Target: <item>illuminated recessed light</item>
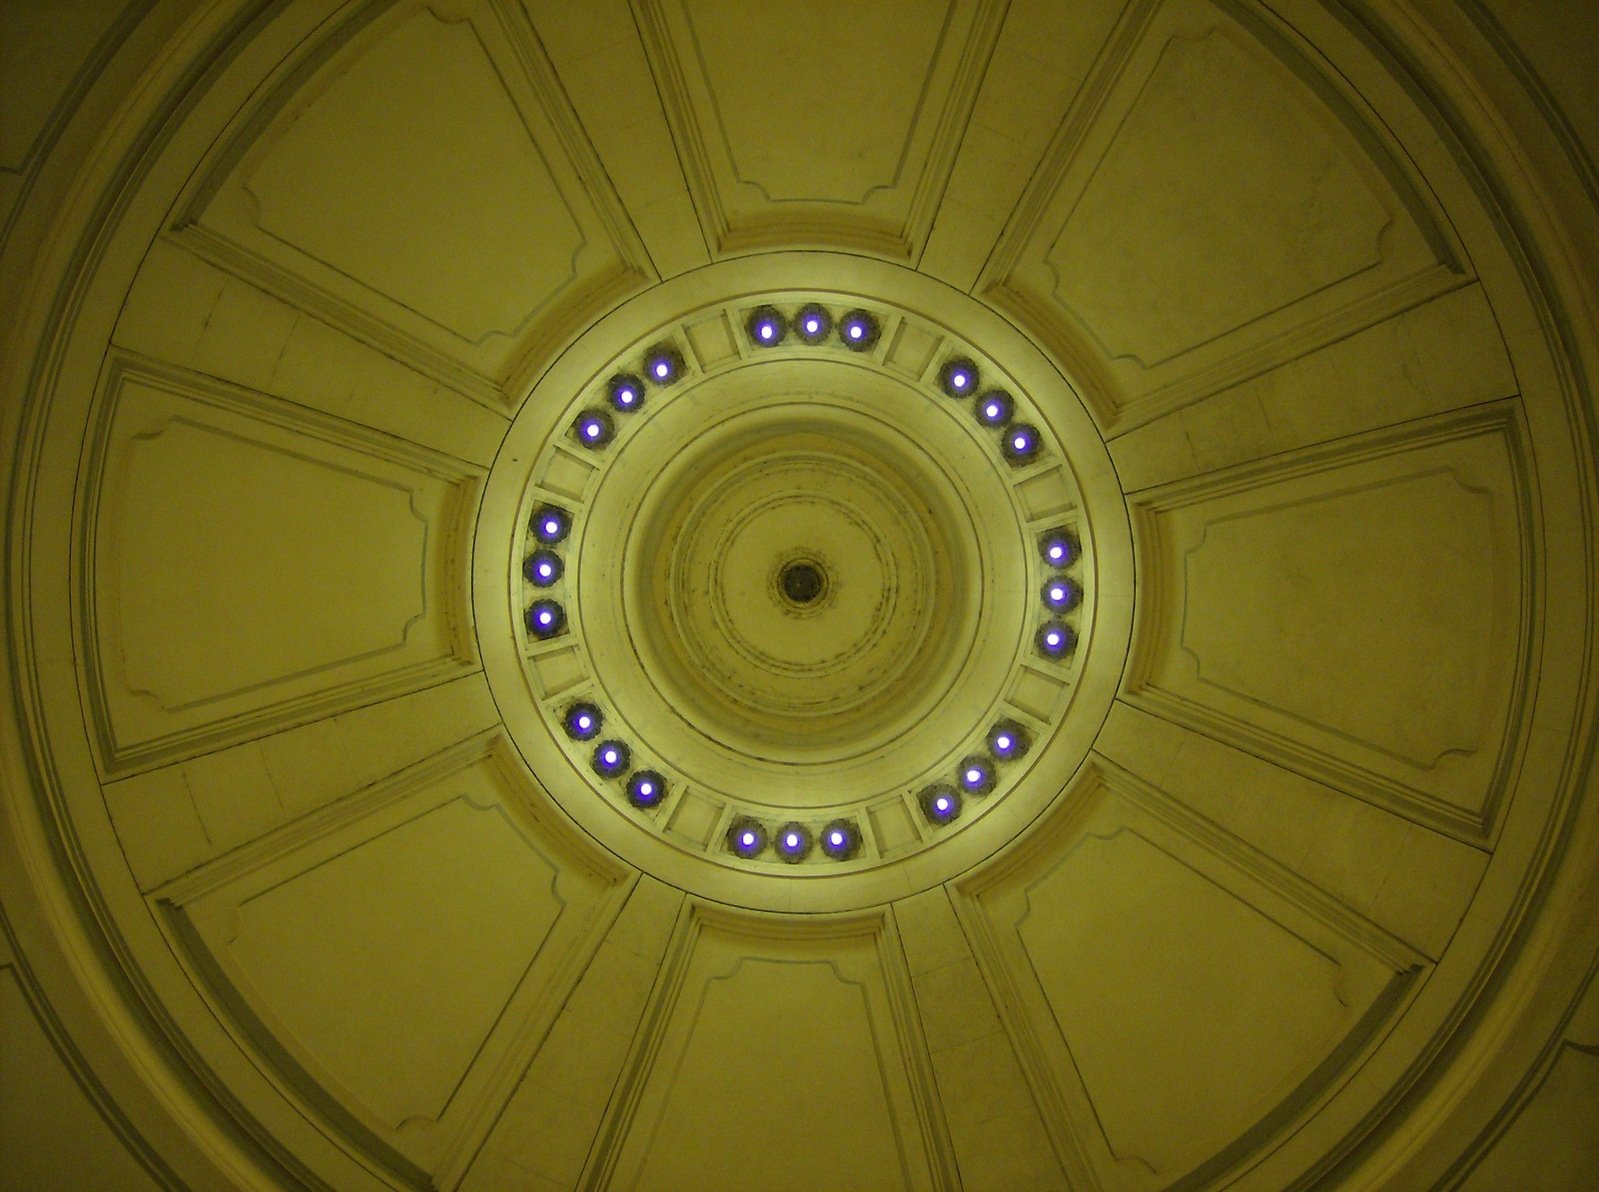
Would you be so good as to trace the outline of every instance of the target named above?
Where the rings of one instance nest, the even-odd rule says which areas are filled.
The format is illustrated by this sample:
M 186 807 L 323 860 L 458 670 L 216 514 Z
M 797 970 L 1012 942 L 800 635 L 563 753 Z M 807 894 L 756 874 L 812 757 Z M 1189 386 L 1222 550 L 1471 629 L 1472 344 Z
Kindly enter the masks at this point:
M 682 355 L 672 345 L 661 345 L 651 350 L 645 357 L 645 371 L 650 381 L 658 385 L 667 385 L 673 383 L 682 375 L 684 364 Z
M 939 371 L 939 382 L 946 394 L 955 397 L 966 397 L 977 390 L 979 379 L 978 367 L 971 360 L 959 357 L 947 361 Z
M 602 777 L 614 777 L 626 769 L 630 760 L 630 751 L 628 746 L 620 740 L 610 739 L 596 745 L 591 758 L 591 765 L 595 772 Z
M 1058 659 L 1070 653 L 1076 645 L 1076 635 L 1070 627 L 1058 621 L 1051 621 L 1040 628 L 1037 632 L 1035 640 L 1039 653 L 1053 659 Z
M 534 602 L 526 611 L 525 620 L 528 631 L 535 637 L 542 640 L 553 637 L 563 632 L 566 622 L 564 608 L 554 600 L 542 599 Z
M 569 534 L 571 527 L 571 517 L 564 509 L 551 505 L 543 505 L 534 512 L 530 520 L 530 526 L 535 536 L 539 541 L 548 545 L 554 545 L 564 540 Z
M 1039 550 L 1044 561 L 1052 567 L 1065 568 L 1077 559 L 1078 549 L 1076 540 L 1070 532 L 1064 528 L 1058 528 L 1042 534 L 1039 539 Z
M 1025 423 L 1017 423 L 1010 426 L 1004 433 L 1002 441 L 1003 451 L 1008 460 L 1015 464 L 1025 463 L 1035 458 L 1039 450 L 1039 433 L 1036 427 Z
M 783 826 L 774 837 L 776 850 L 781 858 L 789 862 L 797 862 L 803 859 L 810 853 L 813 842 L 809 831 L 798 823 L 790 823 Z
M 845 315 L 839 325 L 839 334 L 846 347 L 860 351 L 867 350 L 875 344 L 880 332 L 879 324 L 874 316 L 863 310 L 854 310 Z
M 993 789 L 995 782 L 994 773 L 987 759 L 977 755 L 965 757 L 961 763 L 959 771 L 959 781 L 961 789 L 969 794 L 978 795 L 986 794 Z
M 1009 394 L 999 390 L 992 390 L 978 398 L 975 409 L 977 420 L 985 426 L 1000 427 L 1009 422 L 1014 412 L 1014 401 Z
M 787 326 L 781 314 L 773 306 L 767 305 L 758 308 L 750 314 L 746 326 L 751 340 L 758 346 L 765 347 L 774 346 L 782 341 L 786 334 Z
M 955 788 L 946 784 L 938 784 L 927 788 L 920 794 L 919 801 L 926 818 L 936 825 L 944 825 L 954 820 L 960 814 L 960 800 Z
M 822 849 L 828 856 L 836 860 L 848 859 L 857 852 L 860 844 L 860 834 L 855 824 L 848 820 L 835 820 L 824 828 L 820 837 Z
M 610 415 L 602 410 L 592 409 L 581 412 L 573 423 L 572 433 L 579 443 L 590 448 L 597 449 L 609 443 L 614 435 L 614 428 Z
M 539 549 L 524 560 L 524 574 L 527 580 L 537 587 L 549 587 L 559 580 L 563 572 L 563 564 L 561 558 L 553 551 L 546 549 Z
M 645 389 L 642 379 L 634 375 L 626 373 L 620 373 L 613 376 L 607 384 L 607 395 L 612 406 L 617 410 L 624 413 L 636 411 L 643 404 Z
M 1011 721 L 1001 721 L 992 728 L 987 737 L 988 750 L 996 760 L 1004 761 L 1022 755 L 1028 747 L 1028 740 L 1020 726 Z
M 563 727 L 569 737 L 579 741 L 587 741 L 598 735 L 603 724 L 603 716 L 599 708 L 592 703 L 584 701 L 572 704 L 567 709 L 563 717 Z
M 759 822 L 749 818 L 744 817 L 737 820 L 729 827 L 726 839 L 729 849 L 741 857 L 749 858 L 756 856 L 764 849 L 766 841 L 765 829 Z
M 1074 581 L 1065 577 L 1055 577 L 1045 582 L 1041 590 L 1041 596 L 1044 604 L 1051 609 L 1058 611 L 1069 610 L 1078 604 L 1081 598 L 1081 591 Z
M 629 779 L 627 790 L 629 800 L 636 806 L 643 808 L 652 808 L 660 805 L 666 794 L 666 783 L 664 777 L 655 770 L 641 770 L 635 772 Z
M 801 339 L 810 344 L 819 343 L 827 337 L 831 327 L 831 319 L 826 309 L 814 303 L 801 309 L 794 322 L 794 328 Z

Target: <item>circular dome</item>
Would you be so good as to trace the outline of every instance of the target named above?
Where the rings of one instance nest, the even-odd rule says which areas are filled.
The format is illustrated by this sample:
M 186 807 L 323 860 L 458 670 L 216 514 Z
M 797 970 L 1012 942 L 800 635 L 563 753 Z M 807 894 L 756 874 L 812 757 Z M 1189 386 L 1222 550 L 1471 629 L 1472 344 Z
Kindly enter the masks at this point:
M 1037 814 L 1049 785 L 1011 795 L 1029 769 L 1066 774 L 1080 762 L 1110 688 L 1126 605 L 1102 613 L 1094 576 L 1106 558 L 1127 565 L 1125 515 L 1099 439 L 1068 382 L 990 313 L 906 270 L 798 252 L 762 258 L 763 290 L 748 288 L 749 262 L 712 267 L 654 290 L 598 325 L 528 394 L 491 481 L 478 529 L 479 573 L 511 576 L 480 591 L 509 597 L 495 612 L 480 604 L 479 638 L 493 680 L 528 765 L 568 812 L 651 873 L 759 907 L 794 897 L 770 876 L 817 878 L 804 897 L 832 907 L 879 898 L 884 867 L 923 883 L 999 846 Z M 665 798 L 643 807 L 589 764 L 567 725 L 574 701 L 601 710 L 607 726 L 668 777 Z M 950 781 L 999 724 L 1013 724 L 1039 745 L 1025 757 L 1004 753 L 958 818 L 928 808 L 926 789 Z M 651 375 L 651 358 L 673 358 L 672 376 L 599 442 L 582 434 L 584 414 L 617 375 Z M 1035 448 L 1018 458 L 1007 423 L 981 415 L 977 377 L 1034 423 Z M 570 525 L 558 587 L 527 576 L 554 519 Z M 830 826 L 848 836 L 849 848 L 749 848 L 743 837 L 823 839 Z M 1080 595 L 1067 613 L 1039 598 L 1052 580 Z M 1039 641 L 1069 616 L 1070 648 L 1042 648 Z M 540 632 L 527 614 L 557 608 L 560 632 Z M 855 283 L 845 290 L 825 283 L 842 272 Z M 964 850 L 944 847 L 971 831 Z

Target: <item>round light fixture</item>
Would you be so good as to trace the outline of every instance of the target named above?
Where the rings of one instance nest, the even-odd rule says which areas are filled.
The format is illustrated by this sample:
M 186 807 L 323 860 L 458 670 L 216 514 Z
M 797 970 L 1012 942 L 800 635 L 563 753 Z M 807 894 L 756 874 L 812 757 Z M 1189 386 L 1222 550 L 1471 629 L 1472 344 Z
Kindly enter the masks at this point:
M 741 817 L 733 822 L 726 834 L 727 847 L 738 856 L 747 859 L 757 856 L 765 847 L 767 838 L 764 827 L 756 820 L 746 817 Z
M 804 859 L 812 849 L 814 841 L 809 831 L 802 824 L 793 822 L 786 824 L 775 833 L 773 841 L 775 849 L 783 860 L 790 863 L 796 863 Z
M 536 638 L 544 640 L 558 635 L 564 631 L 566 620 L 564 608 L 558 602 L 548 599 L 541 599 L 533 603 L 526 611 L 525 620 L 528 631 Z
M 839 325 L 839 337 L 846 347 L 858 351 L 865 351 L 874 346 L 880 334 L 880 327 L 876 318 L 865 310 L 853 310 L 844 316 Z
M 1027 751 L 1029 742 L 1024 730 L 1014 722 L 1009 720 L 999 722 L 989 732 L 987 738 L 987 746 L 991 755 L 997 760 L 1004 761 L 1020 756 Z
M 1037 456 L 1040 442 L 1038 429 L 1030 424 L 1024 423 L 1015 423 L 1004 432 L 1002 443 L 1003 453 L 1011 463 L 1019 465 L 1029 462 Z
M 651 383 L 661 386 L 670 385 L 682 376 L 684 369 L 683 355 L 674 347 L 668 344 L 651 349 L 645 356 L 645 374 Z
M 566 734 L 572 739 L 578 741 L 587 741 L 597 736 L 601 730 L 604 720 L 603 714 L 597 706 L 585 701 L 571 704 L 563 715 L 562 723 Z
M 530 526 L 535 537 L 541 542 L 547 545 L 554 545 L 564 540 L 571 531 L 571 517 L 565 510 L 553 505 L 543 505 L 536 510 L 530 520 Z
M 593 449 L 601 448 L 608 444 L 614 436 L 614 426 L 610 416 L 605 410 L 592 409 L 581 412 L 573 423 L 572 432 L 575 439 L 584 446 Z
M 1069 610 L 1077 605 L 1081 598 L 1081 590 L 1073 580 L 1065 577 L 1055 577 L 1045 582 L 1041 590 L 1042 601 L 1049 608 L 1056 611 Z
M 770 347 L 779 344 L 786 336 L 787 326 L 780 312 L 774 306 L 766 305 L 757 308 L 749 315 L 746 326 L 749 337 L 754 344 L 760 347 Z
M 820 842 L 823 853 L 836 860 L 845 860 L 855 855 L 860 845 L 860 834 L 858 828 L 852 821 L 840 819 L 831 822 L 820 833 Z
M 962 760 L 959 770 L 959 785 L 964 792 L 974 795 L 988 794 L 995 786 L 995 776 L 989 760 L 978 755 L 971 755 Z
M 979 380 L 979 370 L 973 361 L 963 357 L 957 357 L 946 361 L 939 371 L 939 384 L 946 394 L 953 397 L 965 397 L 976 391 Z
M 795 318 L 793 326 L 799 337 L 808 344 L 816 344 L 825 340 L 831 329 L 831 319 L 827 310 L 820 305 L 812 304 L 803 307 Z
M 645 389 L 643 381 L 637 376 L 627 373 L 620 373 L 613 376 L 607 384 L 607 395 L 611 404 L 617 411 L 626 413 L 635 411 L 643 405 Z
M 1078 558 L 1078 548 L 1076 540 L 1070 532 L 1062 527 L 1045 532 L 1039 539 L 1039 548 L 1041 556 L 1048 565 L 1058 568 L 1065 568 Z
M 955 788 L 946 784 L 937 784 L 927 788 L 921 793 L 919 801 L 925 816 L 932 823 L 940 826 L 950 823 L 960 815 L 960 798 Z
M 1014 400 L 1009 394 L 999 390 L 991 390 L 979 398 L 975 408 L 977 420 L 982 424 L 991 427 L 1000 427 L 1009 422 L 1013 415 L 1015 406 Z
M 525 578 L 537 587 L 544 588 L 551 586 L 559 580 L 565 568 L 559 555 L 549 549 L 539 549 L 525 559 L 523 568 Z
M 1069 654 L 1076 646 L 1076 635 L 1070 627 L 1060 621 L 1051 621 L 1040 627 L 1035 637 L 1035 642 L 1039 653 L 1047 658 L 1059 659 Z
M 630 750 L 626 743 L 616 739 L 609 739 L 599 743 L 594 749 L 591 760 L 591 766 L 598 775 L 605 778 L 615 777 L 626 769 L 630 760 Z
M 658 771 L 646 769 L 637 771 L 630 777 L 627 787 L 627 795 L 630 802 L 636 807 L 647 809 L 659 806 L 666 794 L 666 781 Z

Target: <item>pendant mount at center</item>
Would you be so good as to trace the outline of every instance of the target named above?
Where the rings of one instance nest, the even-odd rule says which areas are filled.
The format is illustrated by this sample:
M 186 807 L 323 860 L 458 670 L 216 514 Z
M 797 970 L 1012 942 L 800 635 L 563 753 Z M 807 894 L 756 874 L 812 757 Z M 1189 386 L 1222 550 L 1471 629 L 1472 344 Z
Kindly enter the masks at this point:
M 827 578 L 820 566 L 813 561 L 802 559 L 787 564 L 781 571 L 779 581 L 783 596 L 790 602 L 797 605 L 809 605 L 821 596 L 827 587 Z

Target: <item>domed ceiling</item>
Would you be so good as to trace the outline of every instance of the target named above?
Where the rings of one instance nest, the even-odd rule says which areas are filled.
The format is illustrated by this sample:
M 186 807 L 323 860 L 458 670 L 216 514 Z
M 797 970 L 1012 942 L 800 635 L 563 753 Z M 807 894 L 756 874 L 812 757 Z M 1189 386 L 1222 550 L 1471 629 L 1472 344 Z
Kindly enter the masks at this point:
M 21 1187 L 1106 1189 L 1348 1187 L 1580 1188 L 1599 1160 L 1594 793 L 1594 172 L 1571 121 L 1488 7 L 1218 0 L 880 0 L 876 3 L 225 0 L 16 8 L 4 18 L 22 100 L 7 121 L 5 419 L 8 466 L 3 995 L 7 1003 L 4 1166 Z

